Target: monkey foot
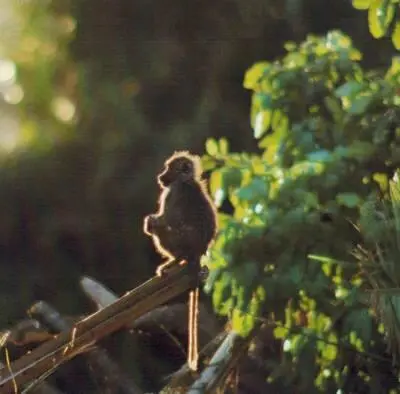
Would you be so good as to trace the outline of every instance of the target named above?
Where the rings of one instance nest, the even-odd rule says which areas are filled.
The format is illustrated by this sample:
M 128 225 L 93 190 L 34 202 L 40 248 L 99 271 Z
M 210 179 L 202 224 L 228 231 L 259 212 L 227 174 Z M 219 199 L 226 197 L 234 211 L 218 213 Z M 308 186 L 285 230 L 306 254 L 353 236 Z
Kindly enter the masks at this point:
M 166 267 L 160 267 L 162 266 L 158 267 L 156 271 L 156 275 L 160 277 L 164 274 L 164 272 L 166 269 Z
M 171 268 L 169 267 L 176 264 L 176 263 L 174 260 L 173 262 L 169 262 L 161 265 L 157 267 L 156 271 L 156 275 L 160 277 L 166 273 L 165 271 L 167 271 Z M 182 260 L 178 262 L 179 265 L 183 265 L 187 263 L 186 262 L 185 260 Z

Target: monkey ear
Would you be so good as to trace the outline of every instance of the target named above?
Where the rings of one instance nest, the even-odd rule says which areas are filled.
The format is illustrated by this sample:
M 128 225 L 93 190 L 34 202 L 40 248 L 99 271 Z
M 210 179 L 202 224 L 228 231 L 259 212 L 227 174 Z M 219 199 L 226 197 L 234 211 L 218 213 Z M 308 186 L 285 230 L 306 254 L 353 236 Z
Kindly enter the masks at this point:
M 202 169 L 201 160 L 200 156 L 196 155 L 195 155 L 191 157 L 193 157 L 194 171 L 195 178 L 197 179 L 201 178 L 202 172 L 203 172 Z

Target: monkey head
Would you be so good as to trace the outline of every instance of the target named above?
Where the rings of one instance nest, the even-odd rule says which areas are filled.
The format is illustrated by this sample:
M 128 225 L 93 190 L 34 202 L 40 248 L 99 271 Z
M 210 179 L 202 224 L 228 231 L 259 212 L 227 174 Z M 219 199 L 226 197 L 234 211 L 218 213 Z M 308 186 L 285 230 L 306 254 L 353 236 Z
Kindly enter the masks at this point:
M 164 170 L 158 177 L 158 181 L 161 186 L 167 187 L 171 184 L 177 180 L 182 182 L 186 182 L 200 179 L 201 173 L 200 164 L 200 160 L 198 156 L 194 156 L 190 155 L 186 152 L 176 152 L 171 158 L 166 161 Z

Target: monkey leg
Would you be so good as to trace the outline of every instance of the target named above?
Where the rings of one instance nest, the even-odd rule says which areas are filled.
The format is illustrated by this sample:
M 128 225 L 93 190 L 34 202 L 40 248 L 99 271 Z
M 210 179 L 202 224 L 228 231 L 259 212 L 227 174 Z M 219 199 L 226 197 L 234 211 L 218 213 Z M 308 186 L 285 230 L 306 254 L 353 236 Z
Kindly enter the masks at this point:
M 199 294 L 199 289 L 198 287 L 189 293 L 189 307 L 188 336 L 188 364 L 189 368 L 193 371 L 197 371 L 198 367 L 198 316 L 199 308 L 198 304 Z
M 156 275 L 161 277 L 163 274 L 165 269 L 174 263 L 176 261 L 173 259 L 169 259 L 164 263 L 158 266 L 156 271 Z

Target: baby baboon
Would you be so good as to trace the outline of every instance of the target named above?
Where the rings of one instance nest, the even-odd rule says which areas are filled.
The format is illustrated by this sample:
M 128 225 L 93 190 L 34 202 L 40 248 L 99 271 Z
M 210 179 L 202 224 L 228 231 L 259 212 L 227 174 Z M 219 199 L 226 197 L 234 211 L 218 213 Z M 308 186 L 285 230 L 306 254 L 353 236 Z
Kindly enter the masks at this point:
M 157 178 L 162 190 L 159 200 L 159 209 L 157 213 L 146 217 L 144 223 L 144 232 L 151 236 L 158 251 L 167 258 L 167 262 L 157 267 L 157 275 L 162 275 L 165 268 L 172 264 L 185 262 L 198 274 L 201 256 L 205 254 L 216 233 L 216 213 L 212 202 L 207 193 L 205 184 L 201 179 L 202 172 L 199 158 L 186 152 L 176 152 L 166 161 L 164 170 Z M 198 287 L 190 293 L 189 312 L 189 340 L 188 363 L 191 369 L 196 370 L 198 361 L 197 338 Z
M 201 178 L 201 168 L 199 158 L 186 152 L 177 152 L 165 162 L 165 169 L 157 178 L 162 190 L 159 200 L 159 210 L 157 214 L 150 215 L 145 218 L 144 227 L 145 233 L 153 237 L 154 242 L 159 252 L 169 260 L 158 268 L 157 275 L 162 274 L 163 269 L 173 262 L 184 260 L 192 266 L 199 262 L 202 255 L 206 253 L 209 245 L 215 236 L 216 228 L 216 217 L 214 207 L 206 191 L 205 185 Z

